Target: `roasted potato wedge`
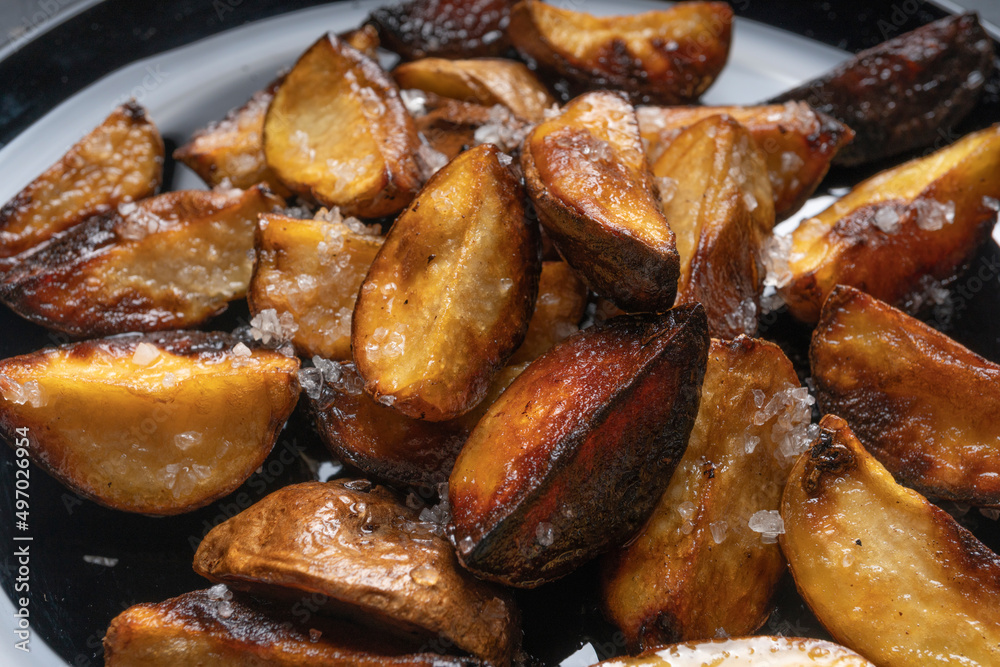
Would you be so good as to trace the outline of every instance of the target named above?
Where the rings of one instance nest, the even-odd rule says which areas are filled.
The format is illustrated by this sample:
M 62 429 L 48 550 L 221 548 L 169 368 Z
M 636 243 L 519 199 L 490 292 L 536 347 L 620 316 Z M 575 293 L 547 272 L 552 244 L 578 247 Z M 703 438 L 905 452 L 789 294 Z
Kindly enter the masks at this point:
M 1000 506 L 1000 457 L 996 448 L 1000 438 L 1000 368 L 921 322 L 851 287 L 836 287 L 827 300 L 810 349 L 811 368 L 822 410 L 844 417 L 867 449 L 902 483 L 929 495 L 980 506 Z
M 522 119 L 533 122 L 542 121 L 546 110 L 556 103 L 544 86 L 524 64 L 510 60 L 493 58 L 483 59 L 450 60 L 439 58 L 426 58 L 400 65 L 391 72 L 401 89 L 417 89 L 447 98 L 489 106 L 501 104 Z
M 407 643 L 350 623 L 313 615 L 307 620 L 278 604 L 257 601 L 245 595 L 234 595 L 223 586 L 192 592 L 155 604 L 145 603 L 132 606 L 112 620 L 104 640 L 106 667 L 175 667 L 180 664 L 204 667 L 344 667 L 389 665 L 395 667 L 454 667 L 480 665 L 479 660 L 425 653 L 417 655 Z
M 561 576 L 600 553 L 625 542 L 643 524 L 658 501 L 683 450 L 695 418 L 709 342 L 703 308 L 695 305 L 678 307 L 664 314 L 623 316 L 568 337 L 531 364 L 492 405 L 474 429 L 458 457 L 449 482 L 449 498 L 453 514 L 449 534 L 464 565 L 481 576 L 519 587 L 533 587 Z
M 207 578 L 240 589 L 284 598 L 319 593 L 326 596 L 328 610 L 352 614 L 364 621 L 383 625 L 414 636 L 436 635 L 448 640 L 460 649 L 500 665 L 508 665 L 519 644 L 518 611 L 512 599 L 499 588 L 478 580 L 459 567 L 449 542 L 433 533 L 436 526 L 419 522 L 416 512 L 401 504 L 392 492 L 364 480 L 323 482 L 309 482 L 284 487 L 210 531 L 200 545 L 194 559 L 194 570 Z
M 524 137 L 531 125 L 515 116 L 505 107 L 497 105 L 491 107 L 434 97 L 433 107 L 426 114 L 415 117 L 416 127 L 429 146 L 444 155 L 449 161 L 463 151 L 482 143 L 491 143 L 503 150 L 517 155 Z
M 892 305 L 904 305 L 924 290 L 927 277 L 946 283 L 953 280 L 981 242 L 987 238 L 996 216 L 987 198 L 1000 198 L 1000 180 L 993 177 L 1000 168 L 1000 126 L 994 124 L 926 157 L 918 158 L 868 178 L 819 215 L 804 221 L 792 234 L 787 272 L 778 279 L 779 292 L 794 316 L 805 322 L 816 323 L 824 300 L 836 284 L 852 285 Z
M 378 50 L 381 45 L 377 29 L 373 25 L 365 24 L 356 29 L 341 33 L 338 36 L 341 40 L 371 59 L 378 61 Z
M 369 21 L 376 29 L 385 48 L 396 52 L 405 60 L 429 57 L 462 58 L 502 55 L 510 45 L 506 31 L 512 0 L 410 0 L 406 2 L 375 9 L 369 17 Z
M 92 216 L 114 210 L 118 205 L 152 195 L 161 184 L 164 146 L 158 130 L 140 105 L 130 102 L 117 108 L 96 128 L 78 142 L 57 162 L 23 189 L 0 209 L 0 261 L 24 252 L 57 234 L 82 222 Z M 9 263 L 1 262 L 0 271 Z
M 712 340 L 698 414 L 686 450 L 666 490 L 637 539 L 607 555 L 603 569 L 602 594 L 606 616 L 622 630 L 631 649 L 642 650 L 670 642 L 709 639 L 721 631 L 728 636 L 741 636 L 755 632 L 770 615 L 770 600 L 787 565 L 778 545 L 751 528 L 760 512 L 777 513 L 788 472 L 787 455 L 800 453 L 808 438 L 811 410 L 791 363 L 775 344 L 743 337 L 730 342 Z
M 524 339 L 535 300 L 540 269 L 537 227 L 525 219 L 522 190 L 512 170 L 500 159 L 506 156 L 489 143 L 463 153 L 432 177 L 417 199 L 394 223 L 360 290 L 352 323 L 353 355 L 369 395 L 411 417 L 441 422 L 469 411 L 482 400 L 494 376 Z
M 268 166 L 286 186 L 296 193 L 327 206 L 338 206 L 344 214 L 373 217 L 393 214 L 407 205 L 420 186 L 419 170 L 413 157 L 419 144 L 413 122 L 402 102 L 395 84 L 377 63 L 332 34 L 327 34 L 304 53 L 276 90 L 264 122 L 264 152 Z
M 639 126 L 650 163 L 654 164 L 670 143 L 682 130 L 707 117 L 720 114 L 728 115 L 747 129 L 764 157 L 772 190 L 776 219 L 781 220 L 795 212 L 807 201 L 826 174 L 833 158 L 841 148 L 852 140 L 854 133 L 849 127 L 801 102 L 789 102 L 784 104 L 742 107 L 714 107 L 708 106 L 662 107 L 641 106 L 636 109 Z
M 845 165 L 856 165 L 889 157 L 913 149 L 934 144 L 949 133 L 973 108 L 993 70 L 994 49 L 992 41 L 973 13 L 948 16 L 861 52 L 823 76 L 803 84 L 775 98 L 773 102 L 802 101 L 850 126 L 858 135 L 834 157 L 834 162 Z
M 752 137 L 744 127 L 727 116 L 710 116 L 683 130 L 667 148 L 653 166 L 653 174 L 657 177 L 664 214 L 674 234 L 680 261 L 680 274 L 677 290 L 677 303 L 700 302 L 705 307 L 711 335 L 731 340 L 741 334 L 754 335 L 757 328 L 760 297 L 763 287 L 762 247 L 774 224 L 774 205 L 765 162 Z
M 614 89 L 624 91 L 634 103 L 681 104 L 693 102 L 710 87 L 727 61 L 731 37 L 732 9 L 724 2 L 684 2 L 667 9 L 626 16 L 598 17 L 533 0 L 525 0 L 515 5 L 511 12 L 509 34 L 514 45 L 523 56 L 587 89 Z
M 680 264 L 674 238 L 655 196 L 632 107 L 620 96 L 608 92 L 586 93 L 567 104 L 559 116 L 537 125 L 525 140 L 521 158 L 526 185 L 541 221 L 560 253 L 589 283 L 593 289 L 628 311 L 663 311 L 673 306 Z
M 511 359 L 512 364 L 532 361 L 546 352 L 554 345 L 576 331 L 585 313 L 588 294 L 586 286 L 571 268 L 564 261 L 547 261 L 542 264 L 536 305 L 523 342 Z
M 33 461 L 75 492 L 111 508 L 153 515 L 176 514 L 196 509 L 236 489 L 265 459 L 298 399 L 297 360 L 269 350 L 252 349 L 223 333 L 176 332 L 150 335 L 131 335 L 88 341 L 0 360 L 0 428 L 11 444 L 16 442 L 17 428 L 28 428 L 31 442 L 27 450 Z
M 31 321 L 78 337 L 193 327 L 225 309 L 229 301 L 245 296 L 251 275 L 253 240 L 258 215 L 284 205 L 283 200 L 257 185 L 249 190 L 172 192 L 121 207 L 113 213 L 95 217 L 39 247 L 0 279 L 0 298 L 17 313 Z
M 297 351 L 304 356 L 318 355 L 332 360 L 351 360 L 351 320 L 358 291 L 383 241 L 381 236 L 371 233 L 355 221 L 349 225 L 334 214 L 331 219 L 302 220 L 279 214 L 263 214 L 260 219 L 256 242 L 256 260 L 248 294 L 251 313 L 271 308 L 278 314 L 291 313 L 297 328 L 291 339 Z
M 871 663 L 851 650 L 828 641 L 805 638 L 755 636 L 743 638 L 720 639 L 663 646 L 648 651 L 636 657 L 617 658 L 597 663 L 606 667 L 719 667 L 782 665 L 793 667 L 874 667 Z
M 790 472 L 781 507 L 785 531 L 780 540 L 800 594 L 835 639 L 882 666 L 923 665 L 1000 665 L 1000 559 L 946 513 L 915 492 L 896 484 L 889 472 L 866 451 L 843 420 L 829 414 L 822 419 L 820 437 L 808 453 L 802 456 Z

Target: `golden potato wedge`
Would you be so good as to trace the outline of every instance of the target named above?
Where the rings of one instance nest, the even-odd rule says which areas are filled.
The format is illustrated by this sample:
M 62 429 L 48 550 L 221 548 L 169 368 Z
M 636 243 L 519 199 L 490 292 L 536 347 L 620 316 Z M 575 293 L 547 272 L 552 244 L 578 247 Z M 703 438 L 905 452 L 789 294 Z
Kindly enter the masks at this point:
M 510 43 L 506 33 L 512 0 L 408 0 L 410 1 L 378 8 L 371 13 L 368 20 L 376 28 L 384 47 L 397 53 L 405 60 L 429 57 L 462 58 L 503 55 Z
M 594 290 L 628 310 L 664 311 L 673 305 L 679 269 L 679 261 L 674 236 L 661 211 L 643 151 L 633 108 L 621 97 L 608 91 L 584 94 L 567 104 L 559 116 L 537 125 L 525 140 L 521 158 L 527 188 L 541 221 L 564 259 L 585 278 Z
M 996 214 L 986 198 L 1000 198 L 1000 180 L 993 177 L 1000 167 L 1000 124 L 967 136 L 948 147 L 880 173 L 862 183 L 817 216 L 804 221 L 792 234 L 787 273 L 778 281 L 779 292 L 793 315 L 804 322 L 815 323 L 827 296 L 836 284 L 851 285 L 893 305 L 903 305 L 923 290 L 922 282 L 927 276 L 943 282 L 951 281 L 981 242 L 987 238 Z
M 280 214 L 261 214 L 256 243 L 256 263 L 247 296 L 251 312 L 256 314 L 265 309 L 274 309 L 279 316 L 286 312 L 292 315 L 297 328 L 291 339 L 297 351 L 304 356 L 318 355 L 332 360 L 351 360 L 351 320 L 358 291 L 384 239 L 352 220 L 347 224 L 334 213 L 311 220 L 296 219 Z
M 782 105 L 769 105 L 742 107 L 730 106 L 715 107 L 709 106 L 663 107 L 640 106 L 636 110 L 640 129 L 650 163 L 654 163 L 680 131 L 707 117 L 719 114 L 727 114 L 747 129 L 764 157 L 772 190 L 776 219 L 781 220 L 795 212 L 807 201 L 826 174 L 833 158 L 854 136 L 853 130 L 830 116 L 818 112 L 803 102 L 789 102 Z
M 395 667 L 470 667 L 481 664 L 478 660 L 427 653 L 409 653 L 415 649 L 405 642 L 349 623 L 314 615 L 305 620 L 293 610 L 278 604 L 257 601 L 245 595 L 234 594 L 223 586 L 192 592 L 155 604 L 145 603 L 132 606 L 113 619 L 104 638 L 105 662 L 106 667 L 175 667 L 180 664 L 204 667 L 344 667 L 389 665 Z
M 585 313 L 588 294 L 586 286 L 571 268 L 564 261 L 547 261 L 542 263 L 536 305 L 523 342 L 511 359 L 513 364 L 533 361 L 546 352 L 554 345 L 576 331 Z
M 226 309 L 228 302 L 244 296 L 251 278 L 253 239 L 258 215 L 284 205 L 283 200 L 258 185 L 248 190 L 171 192 L 133 204 L 124 204 L 115 213 L 97 216 L 39 247 L 0 279 L 0 298 L 18 314 L 38 324 L 81 337 L 127 332 L 172 329 L 195 326 Z
M 625 91 L 634 103 L 681 104 L 693 102 L 712 84 L 726 63 L 731 39 L 732 9 L 724 2 L 682 2 L 668 9 L 624 16 L 598 17 L 533 0 L 525 0 L 512 7 L 508 33 L 514 45 L 522 55 L 588 89 L 613 89 Z
M 436 525 L 421 523 L 415 511 L 401 504 L 393 493 L 364 480 L 339 480 L 331 482 L 308 482 L 284 487 L 210 531 L 199 546 L 194 561 L 194 570 L 213 581 L 274 597 L 294 597 L 318 593 L 325 596 L 328 610 L 351 614 L 362 620 L 418 637 L 435 635 L 453 642 L 457 648 L 501 665 L 508 665 L 520 642 L 517 607 L 505 591 L 473 577 L 459 567 L 450 544 L 434 532 Z
M 438 58 L 427 58 L 402 64 L 393 70 L 392 74 L 400 88 L 422 90 L 446 98 L 488 106 L 499 104 L 505 106 L 522 119 L 533 122 L 542 121 L 545 111 L 556 102 L 543 85 L 524 64 L 511 60 L 497 58 L 454 60 Z
M 98 339 L 0 360 L 0 428 L 12 444 L 19 428 L 28 428 L 30 444 L 26 449 L 33 461 L 75 492 L 111 508 L 147 514 L 168 515 L 194 510 L 236 489 L 265 459 L 298 399 L 297 360 L 266 349 L 252 349 L 225 334 L 188 331 Z
M 626 541 L 643 524 L 658 501 L 683 450 L 695 418 L 709 342 L 703 308 L 695 305 L 678 307 L 666 313 L 623 316 L 575 334 L 555 346 L 526 369 L 485 413 L 461 451 L 449 480 L 449 499 L 453 514 L 448 533 L 464 566 L 481 576 L 528 589 L 566 574 L 592 557 Z
M 378 50 L 381 45 L 377 29 L 372 25 L 366 24 L 354 29 L 337 35 L 342 41 L 371 59 L 378 61 Z
M 677 644 L 655 648 L 635 657 L 617 658 L 597 663 L 606 667 L 703 667 L 707 665 L 714 667 L 762 666 L 813 667 L 875 667 L 871 663 L 851 650 L 828 641 L 805 638 L 754 636 Z
M 921 322 L 853 288 L 839 286 L 830 293 L 814 334 L 810 351 L 811 368 L 822 410 L 845 418 L 866 448 L 902 483 L 929 495 L 980 506 L 1000 506 L 1000 368 Z
M 413 156 L 419 144 L 413 122 L 402 102 L 395 84 L 377 63 L 332 34 L 327 34 L 304 53 L 276 90 L 265 119 L 263 144 L 267 165 L 287 187 L 296 193 L 327 206 L 338 206 L 344 214 L 373 217 L 393 214 L 407 205 L 420 186 L 419 170 Z
M 463 153 L 433 176 L 416 200 L 394 223 L 359 292 L 352 324 L 352 348 L 358 371 L 365 380 L 368 394 L 408 416 L 441 422 L 469 411 L 482 400 L 493 377 L 524 339 L 536 296 L 539 270 L 537 227 L 525 218 L 521 186 L 496 147 L 488 144 Z
M 653 175 L 657 177 L 664 214 L 674 234 L 680 261 L 680 275 L 677 288 L 677 303 L 700 302 L 705 307 L 711 335 L 729 340 L 741 334 L 754 335 L 757 328 L 760 296 L 763 288 L 762 247 L 774 224 L 773 200 L 765 162 L 752 137 L 745 128 L 728 116 L 710 116 L 682 131 L 666 149 L 653 166 Z
M 946 513 L 915 492 L 896 484 L 887 470 L 868 454 L 843 420 L 829 414 L 822 419 L 820 437 L 809 452 L 801 457 L 790 472 L 781 507 L 785 533 L 779 538 L 800 594 L 833 638 L 883 667 L 910 665 L 1000 665 L 1000 559 Z
M 672 642 L 715 638 L 721 630 L 727 636 L 741 636 L 755 632 L 772 612 L 769 604 L 787 564 L 775 540 L 755 530 L 761 518 L 778 512 L 788 471 L 786 457 L 800 453 L 810 441 L 811 406 L 806 389 L 800 388 L 794 367 L 775 344 L 743 337 L 730 342 L 712 340 L 698 414 L 686 450 L 655 510 L 635 540 L 606 556 L 602 574 L 602 595 L 606 616 L 621 629 L 630 648 L 637 651 Z
M 114 210 L 118 205 L 152 195 L 161 184 L 164 146 L 158 130 L 141 106 L 131 102 L 118 107 L 96 128 L 78 142 L 57 162 L 23 189 L 0 209 L 0 259 L 6 259 L 24 252 L 56 234 L 82 222 L 91 216 Z

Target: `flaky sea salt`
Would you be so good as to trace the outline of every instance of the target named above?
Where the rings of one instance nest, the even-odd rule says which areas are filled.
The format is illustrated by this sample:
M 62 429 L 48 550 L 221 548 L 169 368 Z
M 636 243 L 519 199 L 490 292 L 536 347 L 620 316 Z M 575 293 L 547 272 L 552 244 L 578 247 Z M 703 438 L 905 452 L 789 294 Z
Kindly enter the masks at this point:
M 792 240 L 790 236 L 784 235 L 773 235 L 766 240 L 762 252 L 762 259 L 766 272 L 764 285 L 779 288 L 786 286 L 791 280 L 792 274 L 789 264 Z
M 252 356 L 252 351 L 248 346 L 241 342 L 238 342 L 232 349 L 232 354 L 237 357 L 247 358 Z
M 878 229 L 887 234 L 895 233 L 899 228 L 899 216 L 895 209 L 890 206 L 884 206 L 877 209 L 873 219 L 873 223 Z
M 750 529 L 757 533 L 761 533 L 761 541 L 765 543 L 775 543 L 777 536 L 785 532 L 784 524 L 779 512 L 775 510 L 761 510 L 754 513 L 750 518 L 748 522 Z
M 734 311 L 726 314 L 725 319 L 727 326 L 736 331 L 745 333 L 752 336 L 757 330 L 757 305 L 752 297 L 746 297 Z
M 132 363 L 139 366 L 147 366 L 153 363 L 161 354 L 159 349 L 154 345 L 144 342 L 140 342 L 136 347 L 132 359 Z
M 926 231 L 936 231 L 953 222 L 955 215 L 955 203 L 951 201 L 942 203 L 932 198 L 920 198 L 913 203 L 916 211 L 916 223 L 919 228 Z
M 554 527 L 550 523 L 540 522 L 536 527 L 535 537 L 537 542 L 544 547 L 550 546 L 554 543 L 555 535 Z
M 270 308 L 261 311 L 251 319 L 251 324 L 250 334 L 254 340 L 258 340 L 265 344 L 269 344 L 273 339 L 277 344 L 290 340 L 298 329 L 298 325 L 294 320 L 294 316 L 288 312 L 283 312 L 279 318 L 276 309 Z
M 709 523 L 709 528 L 714 544 L 720 544 L 725 541 L 728 529 L 728 523 L 723 520 Z

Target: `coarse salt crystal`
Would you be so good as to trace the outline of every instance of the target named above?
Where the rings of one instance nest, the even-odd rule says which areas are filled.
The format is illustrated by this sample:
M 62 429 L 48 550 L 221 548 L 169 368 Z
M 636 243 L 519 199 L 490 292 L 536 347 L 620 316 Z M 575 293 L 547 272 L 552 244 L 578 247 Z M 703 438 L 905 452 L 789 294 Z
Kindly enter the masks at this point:
M 136 347 L 132 359 L 133 363 L 140 366 L 147 366 L 154 362 L 160 355 L 160 350 L 154 345 L 144 342 L 140 342 Z
M 234 356 L 244 358 L 251 357 L 252 353 L 251 349 L 243 343 L 239 342 L 233 347 L 231 351 Z
M 877 209 L 873 219 L 873 223 L 878 229 L 887 234 L 895 233 L 899 227 L 899 216 L 895 209 L 890 206 L 884 206 Z

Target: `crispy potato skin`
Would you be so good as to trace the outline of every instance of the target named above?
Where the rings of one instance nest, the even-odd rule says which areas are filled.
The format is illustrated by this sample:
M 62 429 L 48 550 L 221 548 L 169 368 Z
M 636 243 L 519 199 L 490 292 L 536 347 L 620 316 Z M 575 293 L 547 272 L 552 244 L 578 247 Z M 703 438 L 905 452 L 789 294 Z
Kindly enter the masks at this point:
M 609 91 L 584 94 L 564 106 L 561 116 L 537 125 L 524 142 L 521 159 L 527 189 L 546 231 L 565 260 L 585 278 L 594 290 L 629 311 L 664 311 L 673 305 L 679 271 L 679 261 L 674 237 L 656 199 L 632 107 L 620 96 Z
M 449 480 L 449 496 L 453 514 L 449 534 L 463 564 L 478 575 L 519 587 L 533 587 L 566 574 L 588 559 L 627 540 L 649 516 L 682 454 L 696 414 L 708 347 L 707 328 L 702 307 L 682 306 L 661 315 L 623 316 L 569 337 L 530 365 L 482 417 L 460 454 Z
M 523 342 L 509 362 L 515 364 L 533 361 L 547 351 L 555 344 L 576 331 L 584 315 L 587 303 L 588 291 L 586 286 L 569 265 L 562 261 L 546 261 L 542 263 L 535 309 L 531 319 Z
M 612 89 L 624 91 L 634 103 L 674 105 L 694 102 L 709 88 L 727 61 L 731 37 L 732 11 L 728 4 L 720 2 L 682 2 L 669 9 L 627 16 L 599 17 L 558 7 L 535 0 L 526 0 L 515 5 L 511 11 L 509 34 L 514 45 L 523 56 L 587 89 Z
M 400 65 L 391 72 L 399 87 L 405 89 L 417 89 L 451 99 L 488 106 L 499 104 L 505 106 L 520 118 L 533 122 L 540 122 L 543 118 L 545 110 L 555 104 L 555 100 L 544 86 L 524 64 L 515 61 L 496 58 L 484 59 L 451 60 L 439 58 L 426 58 Z
M 821 437 L 793 467 L 783 496 L 782 511 L 786 533 L 779 538 L 800 594 L 833 638 L 883 666 L 955 664 L 994 665 L 1000 660 L 1000 559 L 946 513 L 915 492 L 895 484 L 890 474 L 867 452 L 842 419 L 828 414 L 821 422 Z
M 221 333 L 175 332 L 142 336 L 133 335 L 88 341 L 2 360 L 0 366 L 0 431 L 13 444 L 17 427 L 28 427 L 33 437 L 28 451 L 32 460 L 73 491 L 110 508 L 153 515 L 172 515 L 197 509 L 234 490 L 263 463 L 298 399 L 297 360 L 266 349 L 254 349 L 250 357 L 239 357 L 230 351 L 238 340 Z M 22 386 L 36 382 L 41 399 L 24 401 Z M 152 361 L 142 361 L 141 343 L 159 352 Z
M 443 100 L 439 105 L 414 119 L 417 130 L 427 141 L 430 146 L 443 154 L 450 161 L 463 151 L 475 145 L 475 133 L 478 128 L 490 122 L 490 109 L 481 105 L 453 100 Z
M 57 162 L 23 189 L 0 209 L 0 260 L 7 259 L 31 249 L 54 235 L 78 224 L 92 216 L 110 212 L 120 203 L 134 201 L 154 194 L 161 182 L 164 153 L 164 145 L 157 128 L 148 117 L 145 109 L 133 101 L 117 108 L 96 128 L 78 142 Z M 3 261 L 0 270 L 10 265 Z
M 760 510 L 778 510 L 789 468 L 779 460 L 778 443 L 771 435 L 773 423 L 754 426 L 754 389 L 764 392 L 765 404 L 779 391 L 799 385 L 793 365 L 775 344 L 743 337 L 730 342 L 712 340 L 699 410 L 686 450 L 654 512 L 634 541 L 606 556 L 602 576 L 602 595 L 606 616 L 622 630 L 631 649 L 638 651 L 671 642 L 712 638 L 720 628 L 730 637 L 754 633 L 769 616 L 771 598 L 786 566 L 778 544 L 766 544 L 747 526 L 751 515 Z M 724 539 L 717 543 L 710 529 L 719 522 L 726 524 Z M 745 436 L 751 434 L 761 439 L 751 454 L 746 452 Z M 686 502 L 694 509 L 690 518 L 682 517 L 678 509 Z
M 355 308 L 352 326 L 353 352 L 358 371 L 366 382 L 366 392 L 407 416 L 435 421 L 448 420 L 472 409 L 483 399 L 492 379 L 524 339 L 535 300 L 540 269 L 537 226 L 525 219 L 522 190 L 512 170 L 500 163 L 498 149 L 487 143 L 464 153 L 435 174 L 412 205 L 395 221 L 361 288 Z
M 291 313 L 298 328 L 291 339 L 298 353 L 309 357 L 316 355 L 333 360 L 351 360 L 350 334 L 351 320 L 358 291 L 384 239 L 380 236 L 357 233 L 341 222 L 296 219 L 280 214 L 262 214 L 255 241 L 256 258 L 247 296 L 251 312 L 255 314 L 268 308 L 275 309 L 279 316 L 286 312 Z
M 480 665 L 479 660 L 433 654 L 408 653 L 414 649 L 405 643 L 344 621 L 337 621 L 314 615 L 305 624 L 299 616 L 279 604 L 259 602 L 240 594 L 226 601 L 214 599 L 211 590 L 193 591 L 163 602 L 134 605 L 112 620 L 103 642 L 106 667 L 175 667 L 183 664 L 204 667 L 345 667 L 390 665 L 394 667 L 454 667 Z
M 973 13 L 945 17 L 866 50 L 824 75 L 778 96 L 774 102 L 803 101 L 849 125 L 857 134 L 855 140 L 841 150 L 834 159 L 837 164 L 856 165 L 873 161 L 932 144 L 944 136 L 972 109 L 993 69 L 993 43 Z
M 851 285 L 893 305 L 904 305 L 923 291 L 926 276 L 947 283 L 954 279 L 982 241 L 988 237 L 996 213 L 984 203 L 984 197 L 1000 198 L 1000 181 L 993 176 L 1000 170 L 1000 126 L 994 124 L 926 157 L 918 158 L 867 179 L 819 215 L 803 222 L 792 234 L 789 282 L 779 290 L 794 317 L 806 323 L 816 323 L 824 300 L 836 284 Z M 936 210 L 939 223 L 953 204 L 953 222 L 944 221 L 938 230 L 926 225 L 935 218 L 928 212 Z M 899 225 L 895 232 L 887 233 L 874 224 L 880 217 L 887 217 Z
M 0 280 L 0 298 L 18 314 L 35 323 L 78 337 L 193 327 L 224 310 L 228 302 L 244 296 L 251 277 L 253 239 L 258 215 L 284 205 L 283 200 L 258 185 L 246 191 L 175 191 L 137 202 L 127 213 L 122 210 L 95 217 L 37 248 Z
M 463 58 L 503 55 L 510 43 L 506 30 L 509 22 L 511 0 L 411 0 L 407 2 L 375 9 L 368 20 L 377 30 L 384 47 L 399 54 L 404 60 L 432 57 Z
M 659 178 L 663 210 L 675 238 L 680 260 L 677 303 L 700 303 L 705 307 L 711 335 L 726 339 L 755 334 L 763 279 L 761 249 L 774 224 L 773 198 L 763 157 L 748 130 L 727 116 L 710 116 L 682 131 L 666 149 L 653 166 L 653 175 Z
M 478 580 L 459 567 L 449 542 L 433 533 L 434 525 L 419 522 L 416 512 L 401 504 L 393 493 L 364 480 L 328 482 L 310 482 L 284 487 L 207 533 L 193 560 L 196 573 L 239 589 L 283 598 L 318 593 L 327 596 L 328 609 L 419 637 L 435 634 L 454 643 L 458 648 L 501 665 L 508 665 L 521 640 L 517 609 L 512 599 L 499 588 Z
M 836 287 L 827 300 L 810 348 L 812 375 L 816 383 L 818 400 L 825 412 L 843 416 L 866 447 L 900 482 L 929 495 L 975 505 L 1000 505 L 1000 464 L 997 453 L 1000 431 L 1000 366 L 985 360 L 931 327 L 853 288 Z
M 754 636 L 748 637 L 691 642 L 654 648 L 634 657 L 619 657 L 599 663 L 593 667 L 705 667 L 743 667 L 747 665 L 766 665 L 773 667 L 875 667 L 871 663 L 851 650 L 828 641 L 805 638 Z
M 709 106 L 663 107 L 639 106 L 636 110 L 641 135 L 646 145 L 650 163 L 654 164 L 680 131 L 707 117 L 720 114 L 728 115 L 747 129 L 764 157 L 773 194 L 776 219 L 780 221 L 795 212 L 807 201 L 826 174 L 833 158 L 854 136 L 853 130 L 828 115 L 819 113 L 803 102 L 789 102 L 782 105 L 769 105 L 742 107 L 713 107 Z
M 296 193 L 327 206 L 338 206 L 345 215 L 376 217 L 396 213 L 410 202 L 420 185 L 419 170 L 413 156 L 419 144 L 414 125 L 400 98 L 395 84 L 377 63 L 332 34 L 327 34 L 303 54 L 275 92 L 264 122 L 264 151 L 267 164 L 284 184 Z

